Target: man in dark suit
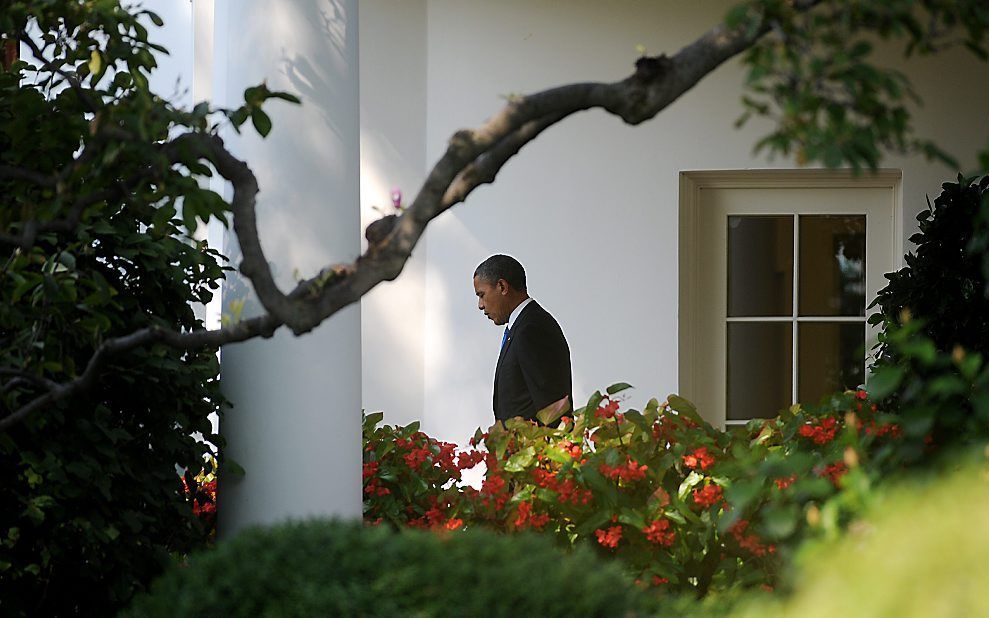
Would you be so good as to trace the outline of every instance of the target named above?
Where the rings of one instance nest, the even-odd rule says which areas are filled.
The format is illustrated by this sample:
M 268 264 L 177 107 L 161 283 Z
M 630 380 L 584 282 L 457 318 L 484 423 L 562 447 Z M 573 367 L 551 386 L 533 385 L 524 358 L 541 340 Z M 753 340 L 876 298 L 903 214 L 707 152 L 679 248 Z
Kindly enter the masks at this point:
M 516 259 L 504 255 L 494 255 L 482 262 L 475 271 L 473 281 L 479 309 L 496 324 L 505 326 L 494 382 L 493 403 L 495 419 L 501 421 L 517 416 L 527 419 L 535 419 L 537 412 L 551 405 L 562 408 L 564 414 L 572 409 L 572 381 L 569 346 L 557 321 L 544 309 L 528 296 L 524 269 Z

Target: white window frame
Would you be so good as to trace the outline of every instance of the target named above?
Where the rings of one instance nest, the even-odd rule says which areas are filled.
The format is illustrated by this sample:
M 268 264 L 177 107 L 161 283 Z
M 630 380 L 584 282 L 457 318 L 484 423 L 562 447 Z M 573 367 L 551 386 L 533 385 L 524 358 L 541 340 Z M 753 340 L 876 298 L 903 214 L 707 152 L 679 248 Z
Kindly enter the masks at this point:
M 699 251 L 706 241 L 700 237 L 698 213 L 701 203 L 700 192 L 704 189 L 766 188 L 829 188 L 838 189 L 852 186 L 862 188 L 886 188 L 892 191 L 892 231 L 890 263 L 894 269 L 902 268 L 903 260 L 903 236 L 902 171 L 893 169 L 881 169 L 874 173 L 866 172 L 857 175 L 849 170 L 799 169 L 763 169 L 759 170 L 726 170 L 680 171 L 679 234 L 678 379 L 679 393 L 688 399 L 695 400 L 698 390 L 706 387 L 698 381 L 701 370 L 695 345 L 699 323 L 698 316 L 701 305 L 701 277 L 699 273 Z M 719 411 L 697 410 L 703 417 L 716 426 L 743 424 L 739 421 L 726 421 L 724 407 Z M 872 303 L 872 298 L 867 297 L 866 304 Z

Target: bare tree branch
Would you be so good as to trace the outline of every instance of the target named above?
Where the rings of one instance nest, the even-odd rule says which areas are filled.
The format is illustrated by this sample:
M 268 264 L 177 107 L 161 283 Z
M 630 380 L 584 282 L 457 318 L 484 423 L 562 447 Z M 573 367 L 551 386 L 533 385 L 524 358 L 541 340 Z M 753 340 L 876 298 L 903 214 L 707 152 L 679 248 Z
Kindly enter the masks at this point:
M 213 348 L 257 337 L 270 337 L 281 325 L 288 325 L 296 335 L 307 332 L 338 311 L 355 302 L 378 283 L 398 277 L 429 221 L 463 200 L 478 186 L 492 182 L 505 164 L 526 145 L 546 129 L 576 112 L 599 107 L 634 126 L 652 118 L 721 64 L 751 46 L 769 30 L 768 24 L 755 31 L 731 30 L 720 24 L 669 58 L 664 55 L 640 58 L 633 74 L 620 82 L 570 84 L 511 100 L 498 114 L 476 129 L 459 131 L 451 137 L 447 150 L 431 170 L 409 208 L 394 220 L 391 231 L 352 264 L 332 267 L 303 282 L 287 295 L 277 287 L 262 249 L 256 226 L 255 205 L 258 184 L 248 165 L 229 154 L 218 136 L 194 133 L 183 135 L 164 146 L 165 152 L 175 154 L 188 147 L 207 159 L 232 186 L 234 226 L 243 254 L 240 271 L 249 278 L 267 314 L 213 331 L 176 332 L 152 326 L 106 342 L 97 349 L 82 375 L 65 384 L 51 386 L 48 392 L 0 420 L 1 432 L 37 410 L 90 388 L 109 357 L 157 341 L 181 349 Z M 794 9 L 802 12 L 815 6 L 820 0 L 795 0 Z

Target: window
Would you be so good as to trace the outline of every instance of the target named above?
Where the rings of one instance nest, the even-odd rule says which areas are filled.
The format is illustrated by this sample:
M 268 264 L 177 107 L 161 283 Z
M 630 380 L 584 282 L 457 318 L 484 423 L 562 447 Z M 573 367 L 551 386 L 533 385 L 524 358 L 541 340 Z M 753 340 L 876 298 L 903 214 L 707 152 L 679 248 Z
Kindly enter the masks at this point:
M 817 403 L 824 394 L 865 383 L 867 356 L 875 337 L 867 322 L 866 307 L 884 283 L 883 273 L 893 270 L 900 247 L 894 240 L 900 174 L 895 171 L 857 178 L 840 171 L 771 171 L 683 173 L 681 187 L 680 391 L 715 425 L 742 424 L 753 418 L 771 417 L 794 402 Z

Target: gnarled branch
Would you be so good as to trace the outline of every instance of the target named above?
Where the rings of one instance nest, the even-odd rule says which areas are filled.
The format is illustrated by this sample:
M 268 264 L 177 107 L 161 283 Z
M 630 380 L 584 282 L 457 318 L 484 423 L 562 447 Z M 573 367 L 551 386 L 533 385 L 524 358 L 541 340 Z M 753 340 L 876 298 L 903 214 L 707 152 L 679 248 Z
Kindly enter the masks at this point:
M 398 217 L 388 234 L 351 265 L 333 268 L 334 277 L 317 276 L 301 282 L 287 296 L 277 288 L 259 241 L 254 210 L 258 184 L 247 165 L 229 154 L 218 136 L 194 133 L 181 136 L 163 148 L 169 151 L 195 147 L 234 187 L 232 203 L 235 230 L 244 256 L 239 270 L 249 278 L 267 314 L 213 331 L 177 332 L 152 326 L 103 343 L 92 357 L 82 375 L 65 384 L 51 385 L 48 391 L 0 421 L 1 432 L 37 410 L 91 387 L 109 356 L 156 342 L 183 349 L 213 348 L 257 337 L 269 337 L 285 323 L 298 335 L 309 331 L 338 311 L 355 302 L 378 283 L 398 277 L 429 221 L 463 200 L 480 185 L 493 182 L 502 167 L 541 132 L 574 113 L 598 107 L 634 125 L 652 118 L 721 64 L 751 46 L 769 30 L 767 25 L 754 31 L 732 30 L 720 24 L 672 56 L 640 57 L 633 75 L 615 83 L 578 83 L 550 89 L 512 100 L 497 114 L 477 129 L 459 131 L 451 137 L 446 151 L 431 170 L 409 208 Z M 819 0 L 796 0 L 793 7 L 799 11 L 811 9 Z

